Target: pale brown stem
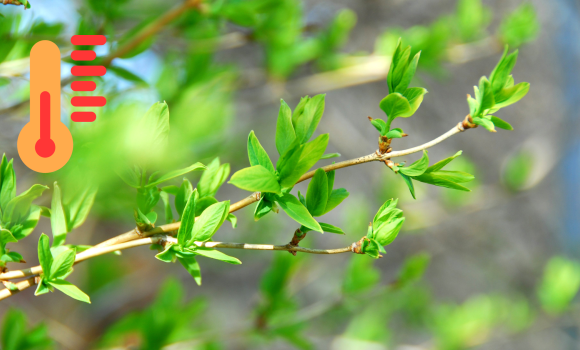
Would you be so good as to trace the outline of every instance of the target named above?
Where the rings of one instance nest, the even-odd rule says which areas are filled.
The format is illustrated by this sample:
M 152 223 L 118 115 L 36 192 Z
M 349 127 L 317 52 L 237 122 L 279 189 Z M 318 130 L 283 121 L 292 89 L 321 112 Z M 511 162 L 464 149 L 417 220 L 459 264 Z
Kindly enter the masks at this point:
M 2 300 L 14 295 L 25 289 L 26 289 L 36 284 L 35 280 L 37 278 L 36 277 L 32 277 L 25 280 L 15 283 L 15 284 L 18 289 L 13 291 L 7 288 L 0 290 L 0 300 Z

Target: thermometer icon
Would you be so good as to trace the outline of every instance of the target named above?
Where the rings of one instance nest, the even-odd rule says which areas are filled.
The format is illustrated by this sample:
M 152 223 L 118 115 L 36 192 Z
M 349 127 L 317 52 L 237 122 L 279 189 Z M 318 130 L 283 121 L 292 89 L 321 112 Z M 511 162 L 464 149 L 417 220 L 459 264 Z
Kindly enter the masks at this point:
M 60 51 L 56 45 L 50 41 L 45 40 L 39 42 L 32 47 L 30 58 L 30 121 L 24 126 L 19 135 L 17 144 L 19 155 L 26 166 L 35 171 L 45 173 L 56 171 L 65 165 L 71 156 L 73 148 L 73 140 L 70 132 L 60 119 L 61 100 L 60 71 Z

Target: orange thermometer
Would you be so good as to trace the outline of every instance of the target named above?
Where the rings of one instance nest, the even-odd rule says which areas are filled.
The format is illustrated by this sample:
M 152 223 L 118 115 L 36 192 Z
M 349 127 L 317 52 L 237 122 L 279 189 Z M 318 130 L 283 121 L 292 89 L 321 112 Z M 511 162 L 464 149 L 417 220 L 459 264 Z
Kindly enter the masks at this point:
M 37 43 L 32 48 L 30 58 L 30 121 L 24 126 L 19 135 L 17 145 L 19 155 L 26 166 L 35 171 L 43 173 L 53 172 L 61 168 L 68 162 L 73 150 L 73 140 L 70 132 L 60 119 L 61 92 L 60 79 L 60 52 L 58 48 L 53 42 L 45 40 Z

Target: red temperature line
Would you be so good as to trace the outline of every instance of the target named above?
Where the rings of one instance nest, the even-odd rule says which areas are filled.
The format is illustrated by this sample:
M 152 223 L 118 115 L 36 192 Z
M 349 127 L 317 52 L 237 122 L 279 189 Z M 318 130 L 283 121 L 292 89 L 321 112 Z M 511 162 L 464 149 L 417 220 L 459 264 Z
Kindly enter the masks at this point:
M 94 51 L 90 50 L 76 50 L 71 53 L 71 59 L 75 61 L 88 61 L 93 60 L 96 58 L 96 54 Z
M 51 135 L 50 128 L 51 130 L 50 109 L 50 93 L 47 91 L 43 91 L 40 95 L 39 101 L 40 103 L 40 139 L 36 142 L 35 146 L 35 150 L 37 154 L 41 157 L 45 158 L 49 157 L 53 155 L 55 151 L 55 144 L 53 140 L 51 140 Z
M 75 122 L 92 122 L 96 120 L 96 114 L 93 112 L 73 112 L 71 116 L 71 120 Z
M 105 105 L 106 101 L 105 97 L 99 96 L 76 96 L 71 98 L 71 104 L 76 107 L 100 107 Z
M 74 45 L 102 45 L 106 43 L 107 41 L 105 36 L 101 35 L 75 35 L 71 37 L 71 43 Z
M 106 74 L 106 68 L 103 66 L 73 66 L 71 69 L 71 74 L 75 76 L 102 76 Z
M 92 81 L 75 81 L 71 83 L 71 87 L 73 91 L 94 91 L 96 88 L 96 83 Z

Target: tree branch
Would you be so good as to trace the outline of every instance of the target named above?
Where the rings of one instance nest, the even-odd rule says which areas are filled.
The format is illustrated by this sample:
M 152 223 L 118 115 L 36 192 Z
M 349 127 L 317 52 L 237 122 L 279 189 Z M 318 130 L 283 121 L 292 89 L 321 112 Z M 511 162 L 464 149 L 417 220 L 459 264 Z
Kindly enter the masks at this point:
M 24 6 L 26 10 L 28 2 L 29 1 L 23 0 L 1 0 L 2 4 L 5 5 L 9 5 Z

